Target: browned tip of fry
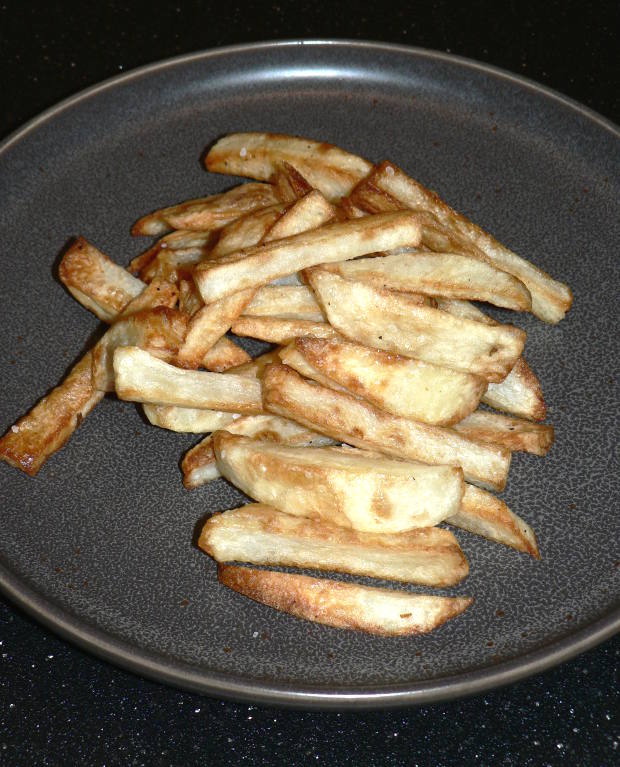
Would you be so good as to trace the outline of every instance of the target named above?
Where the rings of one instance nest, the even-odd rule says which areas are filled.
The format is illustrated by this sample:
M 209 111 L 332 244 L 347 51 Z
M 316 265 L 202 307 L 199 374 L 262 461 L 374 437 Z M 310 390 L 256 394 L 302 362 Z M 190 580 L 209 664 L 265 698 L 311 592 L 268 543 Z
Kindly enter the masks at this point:
M 132 236 L 153 236 L 165 234 L 170 228 L 167 224 L 154 214 L 148 214 L 135 222 L 131 229 Z
M 397 591 L 301 575 L 228 565 L 218 565 L 218 578 L 220 583 L 258 602 L 294 616 L 336 628 L 355 630 L 375 635 L 388 636 L 428 633 L 464 611 L 474 600 L 469 597 L 446 597 Z

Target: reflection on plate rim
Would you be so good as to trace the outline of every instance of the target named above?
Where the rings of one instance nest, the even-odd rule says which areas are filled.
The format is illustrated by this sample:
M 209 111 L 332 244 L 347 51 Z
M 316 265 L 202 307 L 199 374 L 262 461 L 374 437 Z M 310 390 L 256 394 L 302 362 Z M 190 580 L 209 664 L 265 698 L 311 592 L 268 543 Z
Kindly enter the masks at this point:
M 337 689 L 310 686 L 299 690 L 299 685 L 273 684 L 197 669 L 153 651 L 142 650 L 125 641 L 119 640 L 54 605 L 25 584 L 7 568 L 0 564 L 0 590 L 39 622 L 71 642 L 129 671 L 182 688 L 224 698 L 304 708 L 365 709 L 428 703 L 465 696 L 508 684 L 561 663 L 611 637 L 620 630 L 620 607 L 564 638 L 513 659 L 460 674 L 417 682 Z M 305 45 L 317 45 L 351 48 L 372 52 L 386 51 L 446 62 L 482 72 L 537 92 L 579 113 L 620 138 L 620 130 L 614 123 L 581 104 L 544 86 L 496 67 L 461 57 L 421 48 L 377 42 L 340 39 L 271 41 L 223 47 L 174 57 L 146 65 L 103 81 L 61 101 L 38 115 L 12 133 L 0 143 L 0 162 L 3 153 L 39 126 L 66 109 L 108 89 L 168 68 L 215 57 Z

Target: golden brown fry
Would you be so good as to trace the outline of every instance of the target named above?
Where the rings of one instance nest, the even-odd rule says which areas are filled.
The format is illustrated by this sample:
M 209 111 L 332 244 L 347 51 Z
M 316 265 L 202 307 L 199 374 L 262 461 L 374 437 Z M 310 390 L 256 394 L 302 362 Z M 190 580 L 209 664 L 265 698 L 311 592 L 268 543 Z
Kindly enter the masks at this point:
M 324 142 L 281 134 L 253 132 L 230 134 L 219 140 L 210 150 L 204 163 L 209 171 L 252 178 L 260 180 L 271 180 L 277 172 L 280 163 L 288 162 L 303 176 L 312 187 L 319 190 L 330 200 L 348 195 L 354 186 L 372 170 L 372 164 L 363 159 Z
M 420 237 L 420 228 L 414 215 L 400 212 L 368 216 L 358 220 L 333 223 L 267 244 L 240 251 L 221 263 L 208 262 L 196 267 L 194 278 L 206 304 L 249 287 L 259 287 L 276 279 L 316 264 L 350 259 L 373 252 L 404 246 L 417 245 Z
M 530 293 L 520 280 L 484 262 L 461 255 L 446 253 L 408 252 L 361 259 L 325 266 L 328 270 L 348 279 L 364 282 L 376 288 L 418 293 L 446 298 L 476 300 L 519 311 L 528 311 L 531 307 Z
M 479 488 L 466 484 L 465 491 L 460 510 L 445 521 L 449 524 L 529 554 L 536 559 L 541 559 L 535 536 L 531 527 L 518 516 L 512 512 L 502 500 Z
M 324 447 L 294 447 L 275 444 L 219 430 L 212 437 L 219 472 L 248 496 L 289 514 L 322 520 L 344 527 L 369 532 L 393 533 L 437 524 L 459 509 L 464 487 L 462 470 L 454 466 L 429 466 L 418 462 L 395 460 L 352 448 Z
M 344 341 L 308 337 L 295 339 L 294 343 L 280 353 L 281 360 L 305 376 L 336 389 L 343 387 L 354 395 L 364 398 L 387 412 L 426 423 L 444 426 L 456 423 L 475 410 L 486 387 L 484 379 L 472 375 Z
M 59 266 L 59 278 L 80 303 L 86 306 L 101 319 L 107 322 L 112 321 L 132 299 L 139 295 L 144 288 L 144 284 L 122 267 L 115 263 L 83 237 L 78 237 L 65 253 Z
M 219 237 L 210 254 L 210 260 L 216 260 L 258 244 L 286 210 L 286 205 L 279 204 L 251 212 L 230 223 L 219 232 Z
M 144 310 L 119 319 L 111 326 L 92 350 L 92 367 L 93 385 L 96 389 L 106 392 L 114 391 L 115 385 L 112 361 L 115 350 L 122 346 L 136 346 L 165 361 L 172 361 L 177 354 L 187 330 L 187 316 L 177 310 L 164 307 Z
M 325 322 L 325 318 L 315 299 L 313 292 L 306 286 L 285 285 L 268 285 L 259 288 L 250 304 L 245 307 L 243 314 L 247 316 L 273 316 L 285 319 L 303 320 L 315 322 Z
M 521 354 L 525 340 L 525 332 L 510 325 L 488 325 L 456 317 L 434 308 L 416 304 L 405 294 L 377 289 L 359 282 L 348 281 L 319 267 L 305 272 L 319 302 L 331 325 L 345 337 L 363 344 L 482 377 L 489 381 L 502 381 L 510 371 Z
M 385 162 L 376 168 L 368 179 L 369 183 L 395 200 L 403 207 L 432 214 L 451 235 L 464 240 L 483 254 L 484 260 L 500 269 L 513 275 L 523 282 L 530 292 L 532 300 L 532 312 L 541 319 L 554 323 L 559 322 L 570 308 L 572 301 L 572 294 L 568 286 L 553 279 L 546 273 L 508 249 L 489 234 L 462 215 L 456 212 L 435 193 L 409 177 L 393 163 Z M 359 199 L 353 194 L 354 203 Z
M 469 571 L 468 563 L 454 536 L 447 530 L 434 527 L 416 529 L 405 533 L 387 534 L 365 533 L 340 527 L 321 521 L 305 519 L 289 515 L 263 504 L 250 504 L 240 508 L 213 515 L 205 524 L 197 544 L 218 562 L 248 562 L 254 564 L 288 566 L 341 572 L 437 587 L 447 587 L 455 585 L 465 578 Z
M 198 368 L 203 362 L 205 355 L 226 332 L 230 329 L 231 325 L 253 298 L 255 293 L 255 289 L 247 289 L 204 306 L 192 317 L 185 340 L 178 353 L 176 362 L 179 366 L 192 369 Z
M 203 434 L 228 427 L 239 416 L 234 413 L 212 410 L 174 406 L 143 404 L 143 410 L 150 423 L 156 426 L 177 432 Z
M 271 242 L 275 240 L 293 236 L 323 226 L 337 217 L 337 210 L 319 191 L 313 190 L 296 201 L 273 225 L 265 236 L 262 242 Z
M 215 344 L 205 355 L 202 361 L 202 367 L 213 372 L 223 372 L 238 366 L 248 364 L 252 359 L 250 355 L 243 349 L 226 336 L 222 336 Z
M 218 578 L 220 583 L 256 601 L 297 617 L 337 628 L 357 630 L 376 635 L 387 636 L 427 633 L 460 614 L 472 604 L 473 599 L 466 597 L 446 597 L 405 592 L 310 577 L 303 575 L 226 565 L 218 565 Z
M 263 373 L 266 366 L 270 364 L 279 362 L 278 348 L 233 367 L 226 371 L 232 374 L 246 377 L 254 379 L 262 379 Z
M 509 451 L 501 447 L 468 440 L 450 429 L 428 425 L 386 413 L 365 402 L 345 393 L 333 391 L 305 380 L 294 371 L 283 365 L 271 365 L 266 368 L 263 378 L 263 402 L 266 410 L 290 418 L 331 437 L 365 449 L 376 450 L 391 456 L 433 464 L 461 465 L 468 481 L 499 491 L 505 486 L 511 455 Z
M 132 228 L 132 235 L 161 235 L 172 229 L 200 231 L 215 230 L 223 227 L 241 216 L 257 209 L 273 205 L 279 202 L 274 188 L 271 184 L 247 183 L 235 187 L 226 192 L 199 199 L 193 199 L 173 206 L 160 209 L 138 220 Z
M 241 417 L 222 427 L 229 432 L 285 445 L 308 446 L 324 446 L 334 444 L 333 440 L 306 428 L 288 419 L 273 415 L 254 415 Z M 185 454 L 181 466 L 184 475 L 183 484 L 188 489 L 195 488 L 221 476 L 217 467 L 212 436 L 210 434 Z
M 36 474 L 47 459 L 64 445 L 85 417 L 104 396 L 104 392 L 94 388 L 91 381 L 92 356 L 89 351 L 73 368 L 65 379 L 12 426 L 0 440 L 0 459 L 32 476 Z
M 286 160 L 276 164 L 276 170 L 271 180 L 277 190 L 278 197 L 285 203 L 293 202 L 312 191 L 312 187 L 299 171 Z
M 169 405 L 244 413 L 262 413 L 261 387 L 259 382 L 251 379 L 226 373 L 215 373 L 181 369 L 160 360 L 136 347 L 122 347 L 115 350 L 113 363 L 114 367 L 116 391 L 120 399 L 154 404 Z
M 513 418 L 485 411 L 476 411 L 452 427 L 456 430 L 471 439 L 501 445 L 512 451 L 522 451 L 542 456 L 548 453 L 554 441 L 554 430 L 552 425 L 533 423 L 529 421 L 517 418 Z
M 250 337 L 272 343 L 285 344 L 297 337 L 312 336 L 323 338 L 341 338 L 340 334 L 330 325 L 325 322 L 315 322 L 304 320 L 285 319 L 278 317 L 250 317 L 242 316 L 233 323 L 231 329 L 234 334 L 245 337 Z

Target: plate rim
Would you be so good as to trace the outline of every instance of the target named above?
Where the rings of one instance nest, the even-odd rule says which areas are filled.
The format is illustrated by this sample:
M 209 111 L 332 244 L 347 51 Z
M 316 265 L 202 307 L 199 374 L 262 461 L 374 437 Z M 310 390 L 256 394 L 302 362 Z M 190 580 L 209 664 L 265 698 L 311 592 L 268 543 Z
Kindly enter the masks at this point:
M 238 701 L 310 709 L 375 709 L 432 703 L 469 696 L 512 683 L 555 666 L 599 644 L 620 631 L 620 605 L 609 610 L 607 614 L 561 639 L 549 641 L 541 647 L 506 661 L 462 673 L 423 681 L 336 688 L 248 680 L 236 674 L 223 674 L 213 671 L 198 671 L 188 663 L 177 661 L 156 651 L 147 651 L 92 625 L 43 596 L 0 561 L 0 590 L 11 601 L 43 625 L 80 648 L 119 667 L 152 680 L 195 692 Z M 515 73 L 461 56 L 425 48 L 375 41 L 340 38 L 271 40 L 212 48 L 155 61 L 103 80 L 56 103 L 38 114 L 13 131 L 0 142 L 0 162 L 4 153 L 30 133 L 65 110 L 105 91 L 166 69 L 210 58 L 307 45 L 353 48 L 373 52 L 383 51 L 445 62 L 484 73 L 534 91 L 584 116 L 620 139 L 620 126 L 586 106 L 548 87 Z

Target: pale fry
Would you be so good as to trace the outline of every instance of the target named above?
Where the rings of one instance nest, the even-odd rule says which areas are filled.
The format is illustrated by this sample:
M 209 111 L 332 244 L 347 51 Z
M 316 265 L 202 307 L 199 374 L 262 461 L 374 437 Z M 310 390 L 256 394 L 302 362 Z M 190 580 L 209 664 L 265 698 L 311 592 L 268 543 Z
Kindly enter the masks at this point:
M 507 377 L 501 383 L 489 383 L 487 390 L 480 401 L 497 409 L 522 417 L 537 420 L 544 420 L 546 413 L 546 406 L 539 380 L 522 356 L 517 362 Z
M 176 205 L 160 209 L 138 220 L 132 228 L 132 235 L 161 235 L 172 229 L 207 231 L 219 229 L 244 214 L 279 203 L 274 187 L 269 184 L 247 183 L 235 187 L 229 191 L 203 198 L 190 200 Z
M 213 231 L 199 232 L 188 230 L 176 230 L 162 237 L 153 245 L 132 260 L 126 270 L 137 276 L 149 267 L 150 263 L 164 250 L 179 250 L 206 255 L 214 236 Z
M 157 307 L 123 317 L 116 321 L 106 332 L 92 350 L 92 367 L 93 385 L 99 390 L 106 392 L 114 391 L 115 385 L 112 361 L 115 350 L 123 346 L 136 346 L 165 361 L 170 361 L 174 359 L 183 341 L 187 328 L 187 317 L 179 311 L 165 307 Z
M 349 194 L 353 187 L 373 169 L 372 164 L 361 158 L 329 144 L 309 139 L 278 134 L 250 132 L 230 134 L 219 140 L 210 150 L 204 163 L 209 171 L 252 178 L 260 180 L 271 180 L 277 172 L 280 163 L 288 162 L 303 176 L 312 187 L 319 190 L 330 200 L 339 198 Z
M 248 496 L 289 514 L 322 520 L 344 527 L 373 533 L 393 533 L 437 524 L 459 509 L 463 491 L 463 472 L 455 466 L 430 466 L 420 463 L 395 460 L 351 448 L 325 447 L 289 447 L 221 431 L 213 434 L 213 444 L 219 472 Z
M 387 193 L 409 209 L 429 212 L 445 227 L 456 235 L 462 237 L 481 251 L 488 262 L 500 269 L 513 275 L 523 282 L 531 293 L 532 301 L 532 312 L 541 319 L 554 323 L 559 322 L 570 308 L 572 301 L 572 293 L 566 285 L 553 279 L 546 273 L 504 246 L 493 237 L 464 216 L 456 212 L 436 194 L 408 176 L 399 168 L 392 163 L 385 162 L 376 168 L 369 180 L 379 189 Z
M 460 614 L 472 604 L 473 599 L 466 597 L 448 597 L 411 593 L 311 577 L 303 575 L 226 565 L 218 565 L 218 578 L 220 583 L 256 601 L 297 617 L 337 628 L 356 630 L 383 636 L 398 636 L 430 632 L 452 618 Z
M 312 191 L 312 187 L 297 169 L 287 161 L 283 161 L 277 164 L 277 169 L 271 179 L 271 181 L 277 189 L 277 194 L 284 203 L 293 202 Z
M 250 317 L 242 316 L 235 321 L 231 327 L 232 332 L 238 336 L 249 337 L 277 344 L 287 344 L 296 337 L 311 336 L 322 338 L 341 338 L 340 334 L 330 325 L 325 322 L 315 322 L 304 320 L 285 319 L 278 317 Z
M 504 379 L 520 356 L 525 342 L 525 332 L 510 325 L 488 325 L 455 317 L 440 310 L 410 301 L 407 295 L 374 288 L 363 283 L 346 280 L 325 270 L 316 268 L 305 272 L 321 306 L 331 325 L 345 337 L 363 344 L 482 377 L 489 381 L 499 382 Z
M 136 347 L 117 348 L 114 354 L 114 365 L 116 392 L 120 399 L 154 404 L 169 405 L 244 413 L 262 413 L 261 387 L 259 382 L 251 379 L 226 373 L 215 373 L 181 369 L 160 360 Z
M 436 297 L 437 308 L 459 318 L 467 319 L 489 325 L 497 325 L 497 322 L 473 304 L 466 300 L 454 299 L 449 299 L 441 297 Z
M 264 238 L 264 243 L 296 235 L 317 228 L 326 224 L 337 217 L 337 210 L 319 191 L 313 190 L 296 201 L 273 225 Z
M 276 349 L 249 360 L 234 367 L 231 367 L 227 372 L 232 374 L 246 377 L 254 379 L 261 379 L 267 365 L 279 362 L 279 357 L 278 350 Z
M 192 369 L 198 368 L 202 364 L 206 354 L 229 329 L 234 321 L 251 301 L 255 293 L 254 289 L 248 289 L 221 299 L 203 307 L 193 315 L 183 344 L 178 353 L 176 362 L 179 366 Z
M 348 394 L 331 390 L 309 382 L 284 365 L 273 365 L 266 368 L 263 378 L 263 402 L 266 410 L 290 418 L 335 439 L 366 449 L 376 450 L 391 456 L 433 464 L 461 465 L 468 481 L 499 491 L 505 486 L 511 455 L 509 451 L 496 446 L 468 440 L 450 429 L 428 425 L 386 413 Z
M 109 322 L 115 318 L 131 300 L 140 294 L 144 288 L 144 284 L 130 274 L 127 270 L 115 263 L 83 237 L 78 237 L 64 254 L 58 269 L 59 278 L 80 303 L 85 305 L 102 320 Z
M 273 225 L 287 209 L 284 204 L 278 204 L 251 212 L 230 223 L 219 232 L 219 237 L 210 254 L 210 259 L 218 259 L 244 249 L 252 247 L 258 244 Z
M 215 344 L 205 355 L 202 362 L 202 367 L 213 372 L 223 372 L 235 367 L 249 363 L 252 358 L 246 351 L 236 344 L 226 336 L 222 336 Z
M 228 427 L 239 416 L 234 413 L 212 410 L 174 406 L 143 404 L 143 410 L 150 423 L 161 428 L 177 432 L 203 434 Z
M 210 262 L 198 266 L 193 276 L 204 300 L 208 303 L 248 287 L 259 287 L 279 277 L 293 273 L 316 264 L 350 259 L 373 252 L 404 246 L 415 246 L 420 240 L 420 228 L 415 215 L 399 212 L 366 217 L 358 220 L 333 223 L 267 244 L 240 251 L 235 256 L 236 260 L 228 260 L 218 264 Z
M 284 319 L 303 320 L 321 323 L 325 322 L 325 318 L 311 290 L 307 286 L 283 285 L 268 285 L 259 288 L 251 302 L 245 308 L 243 314 L 247 316 L 274 316 Z
M 502 307 L 524 312 L 532 307 L 530 293 L 520 280 L 486 263 L 466 256 L 447 253 L 411 252 L 354 260 L 324 267 L 344 278 L 360 281 L 377 288 L 418 293 L 452 299 L 463 299 L 483 301 Z
M 262 504 L 252 504 L 214 515 L 205 523 L 197 544 L 218 562 L 248 562 L 253 564 L 287 566 L 341 572 L 437 587 L 454 586 L 466 577 L 469 571 L 468 563 L 454 536 L 447 530 L 434 527 L 416 529 L 405 533 L 391 534 L 365 533 L 336 526 L 325 522 L 294 517 Z
M 546 424 L 540 424 L 517 418 L 513 418 L 498 414 L 485 411 L 476 411 L 452 427 L 468 438 L 503 446 L 512 451 L 522 451 L 542 456 L 548 453 L 554 441 L 554 431 L 553 426 Z
M 296 339 L 292 347 L 287 347 L 280 354 L 282 361 L 308 377 L 335 388 L 343 387 L 356 396 L 364 398 L 387 412 L 431 424 L 446 426 L 461 420 L 475 410 L 486 387 L 484 379 L 472 375 L 348 342 L 310 337 Z M 299 365 L 301 355 L 303 368 Z
M 479 488 L 466 484 L 460 510 L 445 521 L 449 524 L 526 553 L 539 560 L 540 555 L 535 535 L 531 527 L 522 519 L 511 511 L 502 500 Z
M 229 432 L 285 445 L 306 446 L 323 446 L 335 444 L 333 440 L 306 428 L 288 419 L 270 414 L 243 416 L 227 424 L 224 428 Z M 221 476 L 216 461 L 212 435 L 209 435 L 186 453 L 181 464 L 184 477 L 183 482 L 186 489 L 193 489 Z

